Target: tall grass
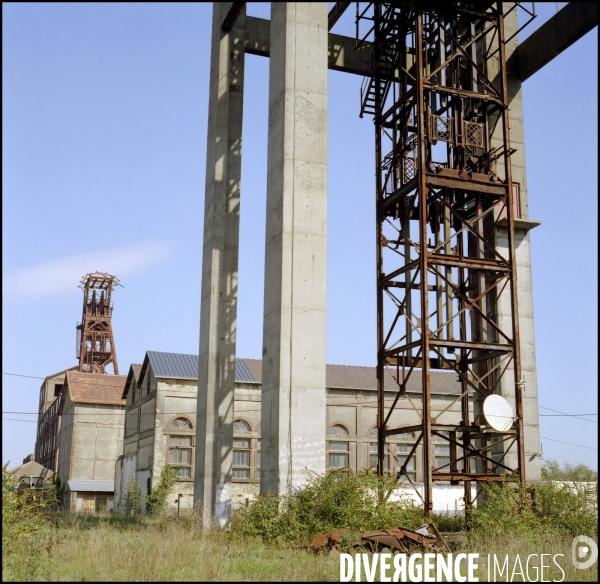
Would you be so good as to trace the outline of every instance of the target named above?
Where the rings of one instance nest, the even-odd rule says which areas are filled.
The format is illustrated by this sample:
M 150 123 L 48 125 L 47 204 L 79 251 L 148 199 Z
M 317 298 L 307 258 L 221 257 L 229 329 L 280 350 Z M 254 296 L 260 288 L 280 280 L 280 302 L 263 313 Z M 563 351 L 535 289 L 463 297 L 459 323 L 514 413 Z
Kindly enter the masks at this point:
M 19 566 L 14 561 L 8 569 L 3 569 L 3 580 L 8 581 L 240 581 L 248 580 L 272 581 L 331 581 L 339 578 L 339 561 L 328 557 L 317 557 L 297 549 L 277 549 L 251 539 L 241 542 L 234 542 L 229 534 L 221 530 L 204 533 L 194 518 L 173 516 L 159 518 L 144 516 L 84 515 L 67 514 L 57 518 L 56 528 L 49 532 L 49 548 L 39 550 L 39 557 L 35 560 L 25 553 L 18 553 Z
M 414 529 L 425 520 L 422 511 L 405 500 L 390 502 L 389 495 L 398 485 L 392 480 L 380 480 L 369 475 L 334 473 L 325 477 L 315 477 L 306 488 L 289 497 L 264 497 L 234 513 L 231 531 L 216 530 L 204 533 L 196 515 L 183 516 L 99 515 L 48 513 L 47 503 L 34 492 L 19 492 L 13 482 L 3 479 L 3 581 L 99 581 L 298 580 L 335 581 L 339 579 L 339 559 L 308 554 L 303 548 L 315 534 L 343 527 L 361 532 L 380 528 L 402 526 Z M 595 502 L 590 500 L 590 492 L 550 482 L 537 485 L 533 490 L 532 505 L 521 499 L 520 490 L 508 485 L 492 485 L 486 488 L 486 505 L 473 510 L 468 523 L 462 518 L 439 516 L 433 518 L 442 531 L 457 531 L 450 540 L 453 551 L 480 553 L 479 577 L 482 582 L 487 579 L 488 554 L 497 556 L 501 564 L 507 555 L 513 582 L 522 580 L 515 562 L 518 555 L 522 564 L 532 555 L 531 567 L 540 566 L 540 554 L 556 555 L 565 574 L 564 581 L 597 581 L 597 564 L 586 570 L 576 570 L 571 563 L 571 544 L 574 535 L 587 535 L 597 540 L 597 486 L 595 492 Z M 562 580 L 562 572 L 546 556 L 545 580 Z

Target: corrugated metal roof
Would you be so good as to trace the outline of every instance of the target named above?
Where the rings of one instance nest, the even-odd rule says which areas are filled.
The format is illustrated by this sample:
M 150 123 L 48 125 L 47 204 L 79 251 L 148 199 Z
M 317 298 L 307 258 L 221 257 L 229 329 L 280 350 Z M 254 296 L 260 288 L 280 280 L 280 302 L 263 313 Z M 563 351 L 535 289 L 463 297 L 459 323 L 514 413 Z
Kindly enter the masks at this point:
M 255 378 L 247 366 L 243 359 L 236 358 L 235 367 L 235 381 L 241 382 L 260 383 Z
M 198 355 L 177 354 L 149 351 L 147 353 L 153 373 L 157 377 L 165 378 L 188 379 L 198 379 Z
M 377 391 L 377 382 L 376 367 L 337 365 L 327 364 L 326 369 L 326 388 L 331 389 L 360 390 Z M 432 394 L 459 394 L 461 386 L 456 372 L 449 370 L 430 370 L 431 390 Z M 262 360 L 244 359 L 244 363 L 250 371 L 257 383 L 261 383 L 262 377 Z M 421 370 L 415 368 L 407 384 L 407 391 L 413 393 L 421 393 Z M 398 387 L 390 371 L 385 369 L 385 390 L 396 391 Z
M 326 385 L 328 389 L 364 390 L 371 391 L 377 391 L 376 367 L 369 367 L 338 365 L 327 365 L 326 374 Z M 181 379 L 197 379 L 198 356 L 192 355 L 152 352 L 147 352 L 155 377 L 171 377 Z M 449 370 L 431 370 L 430 374 L 431 382 L 431 393 L 436 394 L 459 394 L 461 386 L 456 373 Z M 235 365 L 235 381 L 247 383 L 262 383 L 262 361 L 254 359 L 243 359 L 237 358 Z M 414 393 L 420 393 L 420 369 L 415 368 L 407 384 L 407 391 Z M 386 369 L 385 378 L 385 387 L 391 391 L 397 390 L 397 385 L 390 372 Z
M 114 492 L 114 481 L 110 480 L 68 480 L 69 491 L 86 492 Z

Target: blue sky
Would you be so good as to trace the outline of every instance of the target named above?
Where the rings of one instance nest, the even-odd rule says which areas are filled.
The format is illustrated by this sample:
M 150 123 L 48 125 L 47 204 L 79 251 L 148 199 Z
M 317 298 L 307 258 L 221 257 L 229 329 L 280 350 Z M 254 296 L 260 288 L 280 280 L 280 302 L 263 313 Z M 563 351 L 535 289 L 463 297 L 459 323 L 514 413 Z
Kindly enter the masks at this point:
M 75 364 L 75 326 L 81 314 L 80 278 L 87 272 L 98 270 L 117 274 L 124 286 L 113 295 L 115 340 L 121 373 L 126 373 L 131 363 L 141 363 L 146 350 L 192 353 L 198 352 L 200 285 L 211 20 L 211 3 L 52 3 L 3 3 L 3 372 L 42 377 Z M 543 223 L 531 233 L 533 284 L 540 405 L 572 414 L 597 413 L 597 27 L 523 84 L 530 217 Z M 328 323 L 327 362 L 373 366 L 375 359 L 374 135 L 371 121 L 358 118 L 360 77 L 329 72 Z M 261 357 L 266 183 L 268 59 L 249 55 L 246 62 L 238 324 L 238 357 Z M 3 414 L 3 463 L 18 464 L 34 447 L 40 380 L 3 375 L 3 412 L 27 412 L 23 414 Z M 563 416 L 541 418 L 543 437 L 596 448 L 598 423 Z M 597 451 L 543 440 L 544 457 L 566 462 L 584 462 L 597 469 Z M 537 3 L 540 17 L 522 33 L 523 37 L 556 12 L 556 3 Z M 352 13 L 337 24 L 335 32 L 353 35 Z M 268 3 L 251 3 L 247 13 L 268 18 Z

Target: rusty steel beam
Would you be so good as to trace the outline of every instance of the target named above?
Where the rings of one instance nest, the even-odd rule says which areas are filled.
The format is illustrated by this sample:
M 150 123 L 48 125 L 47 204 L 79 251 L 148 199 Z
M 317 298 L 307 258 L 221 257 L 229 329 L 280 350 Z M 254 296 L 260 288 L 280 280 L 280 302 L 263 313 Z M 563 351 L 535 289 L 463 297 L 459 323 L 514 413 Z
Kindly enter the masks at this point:
M 107 366 L 112 364 L 115 375 L 118 375 L 118 366 L 112 326 L 112 315 L 113 307 L 111 302 L 113 287 L 121 285 L 116 277 L 105 273 L 94 273 L 85 275 L 79 286 L 84 292 L 83 310 L 81 323 L 77 326 L 79 342 L 78 352 L 77 356 L 79 360 L 79 371 L 98 374 L 105 374 Z
M 246 3 L 247 2 L 232 2 L 229 10 L 222 24 L 221 28 L 224 32 L 228 33 L 232 30 Z
M 471 504 L 471 481 L 504 480 L 504 473 L 518 476 L 525 485 L 523 439 L 523 422 L 515 241 L 515 201 L 513 197 L 508 116 L 507 71 L 502 2 L 491 5 L 482 13 L 451 2 L 438 12 L 434 5 L 382 3 L 368 3 L 358 14 L 356 46 L 371 46 L 371 72 L 361 91 L 361 116 L 372 114 L 375 127 L 377 280 L 378 475 L 385 473 L 386 439 L 393 435 L 417 431 L 422 439 L 423 506 L 428 514 L 433 510 L 432 485 L 438 479 L 464 482 L 466 505 Z M 499 442 L 504 452 L 499 460 L 487 455 L 492 435 L 482 432 L 479 420 L 483 399 L 500 387 L 515 401 L 516 423 L 511 444 Z M 443 362 L 460 375 L 461 424 L 443 424 L 445 411 L 432 418 L 430 368 Z M 420 424 L 387 426 L 391 416 L 407 398 L 405 369 L 411 374 L 416 364 L 420 365 L 420 404 L 416 405 Z M 450 444 L 449 474 L 434 468 L 435 454 L 432 434 Z M 496 220 L 505 207 L 508 257 L 499 251 L 496 236 Z M 390 407 L 384 400 L 386 368 L 398 379 L 398 391 Z M 510 450 L 510 465 L 502 462 Z M 500 80 L 492 87 L 488 76 Z
M 530 77 L 566 49 L 595 27 L 598 23 L 598 2 L 570 2 L 535 31 L 519 45 L 510 61 L 509 67 L 512 63 L 513 59 L 517 61 L 519 78 L 522 82 Z
M 336 3 L 329 13 L 328 16 L 328 29 L 331 30 L 332 28 L 350 5 L 350 2 L 336 2 Z

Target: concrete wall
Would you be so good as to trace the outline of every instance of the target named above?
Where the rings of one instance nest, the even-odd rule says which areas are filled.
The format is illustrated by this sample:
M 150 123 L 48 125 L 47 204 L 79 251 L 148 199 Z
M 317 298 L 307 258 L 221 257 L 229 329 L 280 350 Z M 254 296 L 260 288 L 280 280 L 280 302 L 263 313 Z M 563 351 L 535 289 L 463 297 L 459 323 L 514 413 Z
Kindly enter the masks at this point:
M 146 408 L 155 407 L 152 417 L 154 428 L 138 432 L 124 439 L 124 452 L 117 462 L 115 480 L 115 509 L 126 493 L 126 483 L 134 471 L 144 496 L 147 491 L 147 478 L 153 486 L 159 479 L 162 466 L 167 462 L 168 436 L 175 433 L 180 435 L 186 433 L 169 428 L 174 418 L 184 417 L 195 424 L 197 386 L 194 380 L 157 379 L 156 390 L 127 406 L 129 412 L 140 409 L 140 404 Z M 326 440 L 345 441 L 349 442 L 349 465 L 355 472 L 370 467 L 370 445 L 376 440 L 368 434 L 376 424 L 376 391 L 329 388 L 326 392 L 326 404 L 323 409 L 326 420 Z M 251 440 L 251 470 L 249 479 L 233 479 L 231 497 L 233 509 L 245 503 L 260 493 L 260 479 L 257 467 L 258 442 L 261 438 L 261 407 L 262 389 L 260 383 L 248 383 L 238 382 L 235 387 L 232 420 L 245 420 L 250 425 L 250 433 L 234 433 L 234 437 Z M 181 512 L 190 512 L 193 507 L 193 479 L 180 479 L 171 492 L 167 501 L 168 507 L 175 512 L 179 500 Z M 407 400 L 403 400 L 393 416 L 392 424 L 409 424 L 417 421 L 416 415 Z M 453 402 L 456 396 L 435 394 L 432 397 L 432 412 L 435 417 Z M 460 404 L 455 404 L 439 419 L 440 423 L 458 423 L 460 419 Z M 411 436 L 396 436 L 389 439 L 392 456 L 399 454 L 399 444 L 412 444 L 415 438 Z M 331 427 L 337 424 L 345 426 L 350 434 L 343 437 L 330 433 Z M 422 454 L 422 447 L 416 449 L 416 482 L 422 481 L 419 460 Z M 386 406 L 390 405 L 394 394 L 390 393 L 386 398 Z M 410 396 L 419 408 L 419 396 L 415 394 Z M 326 443 L 320 455 L 326 458 Z M 193 427 L 190 436 L 196 433 Z
M 73 403 L 67 395 L 63 412 L 63 423 L 60 435 L 59 476 L 62 482 L 73 479 L 86 480 L 115 480 L 115 462 L 122 452 L 125 415 L 124 406 L 110 405 Z

